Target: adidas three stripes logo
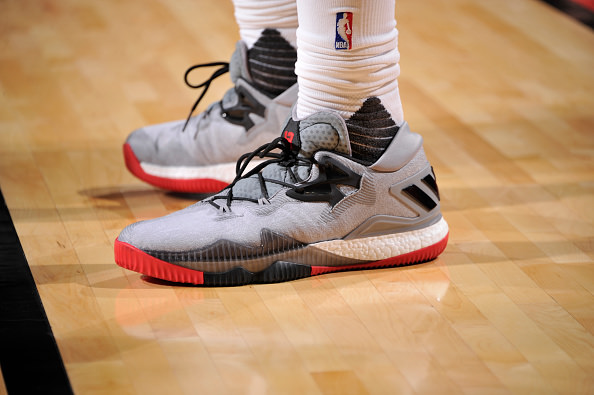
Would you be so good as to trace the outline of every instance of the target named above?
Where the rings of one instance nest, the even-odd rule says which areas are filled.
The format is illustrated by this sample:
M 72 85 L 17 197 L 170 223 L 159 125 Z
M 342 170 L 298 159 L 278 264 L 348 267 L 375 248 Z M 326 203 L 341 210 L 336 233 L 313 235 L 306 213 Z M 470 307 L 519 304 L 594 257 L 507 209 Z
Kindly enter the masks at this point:
M 435 175 L 432 168 L 430 173 L 417 182 L 402 189 L 404 195 L 415 203 L 427 211 L 431 211 L 437 206 L 440 199 L 439 191 L 437 185 Z M 429 194 L 420 186 L 418 184 L 424 185 L 430 192 Z

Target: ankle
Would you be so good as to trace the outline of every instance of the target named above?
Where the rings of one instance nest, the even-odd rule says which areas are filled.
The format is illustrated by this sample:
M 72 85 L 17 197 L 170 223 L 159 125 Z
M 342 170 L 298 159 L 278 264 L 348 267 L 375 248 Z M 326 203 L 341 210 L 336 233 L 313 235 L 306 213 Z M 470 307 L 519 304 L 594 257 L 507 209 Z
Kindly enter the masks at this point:
M 292 86 L 297 82 L 297 77 L 295 73 L 295 64 L 297 56 L 296 50 L 278 30 L 268 28 L 263 30 L 259 38 L 248 51 L 248 63 L 253 83 L 259 90 L 273 97 L 280 94 Z

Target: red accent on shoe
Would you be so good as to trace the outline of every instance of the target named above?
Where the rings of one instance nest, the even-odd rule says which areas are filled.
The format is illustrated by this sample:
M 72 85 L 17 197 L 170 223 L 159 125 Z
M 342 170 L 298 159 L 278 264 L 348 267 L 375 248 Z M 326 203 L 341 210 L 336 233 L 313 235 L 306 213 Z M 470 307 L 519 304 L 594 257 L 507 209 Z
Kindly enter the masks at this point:
M 154 186 L 168 190 L 177 192 L 194 193 L 206 193 L 217 192 L 226 187 L 228 183 L 219 180 L 208 178 L 180 179 L 173 179 L 156 176 L 146 173 L 142 168 L 139 161 L 128 143 L 125 143 L 123 147 L 124 157 L 126 166 L 131 173 L 140 179 Z
M 284 132 L 284 137 L 288 142 L 292 144 L 292 142 L 294 138 L 294 133 L 286 130 Z
M 173 282 L 199 284 L 204 284 L 204 279 L 203 272 L 189 269 L 160 260 L 127 243 L 116 240 L 114 246 L 114 250 L 115 260 L 118 265 L 127 269 L 156 278 Z
M 326 273 L 362 269 L 371 269 L 407 265 L 430 261 L 436 258 L 445 250 L 449 236 L 449 232 L 442 240 L 430 246 L 405 254 L 378 261 L 371 262 L 363 264 L 359 264 L 344 266 L 311 266 L 311 276 L 313 276 Z

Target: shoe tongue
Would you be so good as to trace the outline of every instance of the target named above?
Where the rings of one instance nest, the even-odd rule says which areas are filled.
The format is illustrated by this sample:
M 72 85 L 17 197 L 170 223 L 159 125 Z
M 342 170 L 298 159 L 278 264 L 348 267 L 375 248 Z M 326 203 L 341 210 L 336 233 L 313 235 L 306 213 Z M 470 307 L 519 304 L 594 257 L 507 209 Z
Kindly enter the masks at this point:
M 240 77 L 249 82 L 253 82 L 249 71 L 247 59 L 247 48 L 246 44 L 242 41 L 238 41 L 236 45 L 236 49 L 232 55 L 230 61 L 229 66 L 230 78 L 235 85 Z
M 340 115 L 330 112 L 319 112 L 299 121 L 295 121 L 292 116 L 288 121 L 282 133 L 282 137 L 290 143 L 294 151 L 298 151 L 300 156 L 308 158 L 314 155 L 314 153 L 320 150 L 331 151 L 348 155 L 351 155 L 350 144 L 346 124 Z
M 350 145 L 346 125 L 343 119 L 337 114 L 329 112 L 319 112 L 297 122 L 291 117 L 286 124 L 281 137 L 288 141 L 294 152 L 298 152 L 298 156 L 305 158 L 311 158 L 317 151 L 322 150 L 351 155 Z M 268 180 L 276 180 L 287 182 L 297 177 L 304 181 L 310 175 L 310 166 L 293 166 L 292 175 L 288 176 L 288 169 L 280 164 L 274 163 L 262 169 L 262 176 Z M 237 198 L 246 198 L 260 201 L 263 196 L 260 180 L 257 174 L 240 180 L 233 186 L 233 196 Z M 278 190 L 283 188 L 282 184 L 271 182 L 265 182 L 265 186 L 268 196 L 273 196 Z
M 253 81 L 250 74 L 247 61 L 247 45 L 242 41 L 238 41 L 236 45 L 236 49 L 232 55 L 229 64 L 229 73 L 233 84 L 237 84 L 238 79 L 241 78 L 245 80 L 251 84 Z M 222 110 L 225 110 L 238 105 L 238 98 L 236 90 L 234 88 L 230 88 L 224 95 L 221 101 Z

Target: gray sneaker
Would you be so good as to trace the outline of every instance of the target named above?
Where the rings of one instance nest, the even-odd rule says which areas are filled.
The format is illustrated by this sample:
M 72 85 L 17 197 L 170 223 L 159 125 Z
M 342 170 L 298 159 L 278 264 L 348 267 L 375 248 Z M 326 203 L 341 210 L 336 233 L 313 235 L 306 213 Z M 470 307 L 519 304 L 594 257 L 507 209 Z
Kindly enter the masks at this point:
M 244 43 L 239 41 L 230 63 L 213 63 L 195 66 L 186 72 L 186 83 L 193 87 L 202 87 L 206 90 L 213 79 L 229 71 L 235 86 L 226 92 L 222 100 L 212 104 L 203 112 L 196 116 L 191 116 L 194 109 L 204 94 L 200 96 L 188 119 L 144 127 L 131 133 L 123 147 L 126 166 L 132 174 L 144 181 L 157 187 L 180 192 L 216 192 L 228 185 L 235 177 L 235 163 L 241 154 L 252 150 L 276 137 L 280 128 L 289 116 L 291 107 L 297 98 L 297 83 L 275 97 L 255 87 L 248 63 L 247 49 Z M 207 82 L 194 86 L 187 82 L 188 73 L 195 68 L 205 66 L 221 66 Z
M 219 193 L 182 210 L 160 218 L 135 223 L 125 228 L 115 242 L 115 261 L 122 267 L 164 280 L 213 286 L 279 282 L 336 271 L 389 267 L 423 262 L 436 258 L 446 247 L 449 228 L 440 211 L 439 194 L 434 173 L 424 153 L 421 136 L 410 131 L 406 123 L 402 125 L 382 156 L 372 164 L 352 159 L 347 125 L 340 116 L 331 112 L 319 112 L 301 121 L 289 120 L 279 138 L 239 158 L 237 176 L 230 185 Z M 269 158 L 247 172 L 246 167 L 254 158 Z

